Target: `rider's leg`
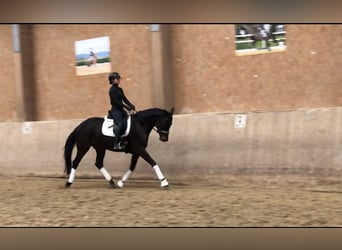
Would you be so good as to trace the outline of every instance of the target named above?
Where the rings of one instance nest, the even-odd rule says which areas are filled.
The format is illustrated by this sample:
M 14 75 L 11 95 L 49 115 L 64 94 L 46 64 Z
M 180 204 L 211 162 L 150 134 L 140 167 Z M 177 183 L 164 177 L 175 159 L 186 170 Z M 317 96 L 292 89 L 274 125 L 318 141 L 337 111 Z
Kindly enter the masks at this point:
M 115 126 L 114 131 L 115 136 L 114 139 L 114 149 L 122 149 L 120 144 L 122 132 L 122 124 L 117 124 L 119 125 Z
M 113 149 L 115 150 L 122 149 L 121 145 L 120 147 L 120 142 L 123 129 L 123 118 L 121 114 L 121 112 L 117 111 L 112 111 L 111 113 L 114 119 L 115 125 L 113 128 L 114 136 L 115 134 L 114 141 L 114 145 Z

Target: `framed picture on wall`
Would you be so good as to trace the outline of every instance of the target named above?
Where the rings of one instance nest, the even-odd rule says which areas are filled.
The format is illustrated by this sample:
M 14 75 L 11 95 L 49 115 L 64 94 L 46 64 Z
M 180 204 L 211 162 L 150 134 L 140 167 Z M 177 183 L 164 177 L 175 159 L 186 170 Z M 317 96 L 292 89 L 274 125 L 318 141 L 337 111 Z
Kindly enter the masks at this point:
M 108 35 L 103 37 L 99 37 L 85 40 L 80 40 L 75 42 L 75 48 L 76 70 L 76 75 L 85 75 L 102 73 L 111 72 L 110 55 L 110 44 Z
M 281 52 L 286 50 L 286 32 L 284 24 L 235 24 L 235 48 L 236 55 L 249 55 L 269 53 L 277 52 Z

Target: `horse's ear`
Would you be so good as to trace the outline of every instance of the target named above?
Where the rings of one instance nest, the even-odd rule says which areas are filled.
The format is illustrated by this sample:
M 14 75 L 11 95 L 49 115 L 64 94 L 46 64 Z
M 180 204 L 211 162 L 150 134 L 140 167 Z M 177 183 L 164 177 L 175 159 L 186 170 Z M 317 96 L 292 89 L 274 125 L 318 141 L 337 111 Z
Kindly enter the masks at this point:
M 173 115 L 174 111 L 174 107 L 172 107 L 171 111 L 170 109 L 170 114 Z

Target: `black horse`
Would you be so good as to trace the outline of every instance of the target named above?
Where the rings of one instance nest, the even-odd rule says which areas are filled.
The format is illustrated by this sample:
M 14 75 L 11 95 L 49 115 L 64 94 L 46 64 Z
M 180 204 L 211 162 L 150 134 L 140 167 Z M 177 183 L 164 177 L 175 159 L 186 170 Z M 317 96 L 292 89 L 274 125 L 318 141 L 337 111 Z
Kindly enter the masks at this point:
M 164 142 L 168 141 L 169 131 L 172 124 L 173 107 L 170 112 L 165 110 L 156 108 L 144 110 L 131 115 L 131 129 L 126 138 L 127 144 L 125 152 L 132 154 L 129 169 L 118 182 L 117 186 L 121 188 L 131 175 L 135 168 L 139 157 L 141 157 L 151 165 L 161 183 L 161 187 L 167 187 L 168 183 L 154 159 L 149 154 L 146 150 L 150 133 L 154 129 L 158 132 L 160 140 Z M 93 117 L 87 119 L 79 124 L 71 133 L 67 138 L 64 149 L 65 171 L 69 178 L 66 183 L 66 187 L 70 187 L 75 178 L 76 170 L 81 160 L 92 146 L 96 151 L 96 160 L 95 165 L 101 172 L 107 181 L 114 187 L 116 186 L 111 176 L 103 166 L 103 162 L 106 150 L 114 151 L 113 148 L 114 141 L 113 137 L 103 135 L 101 130 L 105 118 Z M 75 144 L 77 148 L 77 153 L 75 158 L 72 162 L 72 152 Z

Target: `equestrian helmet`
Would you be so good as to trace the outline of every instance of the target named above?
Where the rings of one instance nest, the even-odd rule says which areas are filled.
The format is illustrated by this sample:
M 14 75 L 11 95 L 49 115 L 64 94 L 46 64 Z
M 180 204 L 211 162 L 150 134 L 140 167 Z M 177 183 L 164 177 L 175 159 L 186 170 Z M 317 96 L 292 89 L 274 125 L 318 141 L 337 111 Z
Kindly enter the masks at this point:
M 108 79 L 111 84 L 113 80 L 116 79 L 121 79 L 121 77 L 119 73 L 117 72 L 113 72 L 109 74 Z

